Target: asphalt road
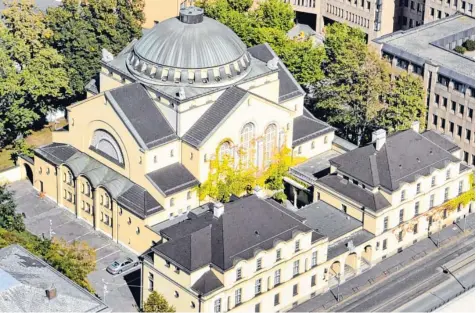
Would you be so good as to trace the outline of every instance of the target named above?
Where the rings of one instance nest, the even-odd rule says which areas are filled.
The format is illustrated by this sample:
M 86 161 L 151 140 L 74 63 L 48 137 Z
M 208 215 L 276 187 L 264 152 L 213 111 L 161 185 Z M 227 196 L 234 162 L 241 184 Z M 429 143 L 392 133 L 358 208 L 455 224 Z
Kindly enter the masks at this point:
M 384 311 L 393 311 L 424 293 L 433 287 L 442 283 L 451 278 L 450 275 L 443 273 L 441 266 L 462 254 L 469 251 L 474 251 L 474 237 L 470 237 L 451 245 L 444 247 L 429 258 L 425 258 L 419 262 L 415 263 L 382 282 L 366 290 L 347 300 L 329 308 L 329 311 L 351 312 Z

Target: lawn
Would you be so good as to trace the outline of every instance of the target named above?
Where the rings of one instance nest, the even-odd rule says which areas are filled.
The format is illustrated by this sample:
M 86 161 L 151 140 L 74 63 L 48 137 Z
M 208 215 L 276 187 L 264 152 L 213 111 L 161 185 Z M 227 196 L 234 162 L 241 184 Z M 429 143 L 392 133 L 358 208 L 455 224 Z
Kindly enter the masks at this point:
M 36 147 L 47 144 L 52 142 L 52 132 L 55 128 L 59 129 L 68 123 L 65 119 L 60 119 L 57 124 L 51 123 L 47 125 L 42 129 L 34 132 L 30 135 L 26 137 L 25 141 L 33 147 Z M 7 168 L 12 167 L 14 164 L 13 160 L 11 160 L 11 154 L 15 151 L 13 151 L 11 146 L 8 146 L 0 151 L 0 171 Z

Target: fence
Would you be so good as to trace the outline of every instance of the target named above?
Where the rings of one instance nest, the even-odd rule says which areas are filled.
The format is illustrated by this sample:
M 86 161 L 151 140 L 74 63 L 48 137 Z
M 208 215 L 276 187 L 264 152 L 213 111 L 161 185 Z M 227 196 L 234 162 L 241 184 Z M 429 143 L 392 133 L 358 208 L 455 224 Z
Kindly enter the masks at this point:
M 463 290 L 462 290 L 448 299 L 440 302 L 439 304 L 431 308 L 428 312 L 432 312 L 446 304 L 465 293 L 472 290 L 475 286 L 475 284 L 472 284 L 472 285 Z

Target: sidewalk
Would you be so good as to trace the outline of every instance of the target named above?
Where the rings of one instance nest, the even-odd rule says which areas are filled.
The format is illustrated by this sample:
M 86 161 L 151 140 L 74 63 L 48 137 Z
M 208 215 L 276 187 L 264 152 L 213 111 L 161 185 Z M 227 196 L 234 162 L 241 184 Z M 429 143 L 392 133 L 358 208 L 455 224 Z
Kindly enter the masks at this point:
M 384 279 L 389 275 L 398 271 L 430 253 L 438 250 L 436 244 L 439 238 L 440 243 L 440 247 L 445 245 L 463 235 L 462 229 L 464 222 L 462 219 L 457 225 L 450 225 L 443 229 L 439 233 L 434 233 L 430 238 L 426 238 L 396 254 L 382 261 L 367 271 L 341 284 L 339 292 L 341 299 L 345 299 L 359 292 Z M 290 312 L 303 312 L 322 311 L 326 310 L 337 303 L 335 297 L 338 291 L 335 288 L 315 297 L 291 309 Z M 475 217 L 474 213 L 468 216 L 466 220 L 466 233 L 475 229 Z

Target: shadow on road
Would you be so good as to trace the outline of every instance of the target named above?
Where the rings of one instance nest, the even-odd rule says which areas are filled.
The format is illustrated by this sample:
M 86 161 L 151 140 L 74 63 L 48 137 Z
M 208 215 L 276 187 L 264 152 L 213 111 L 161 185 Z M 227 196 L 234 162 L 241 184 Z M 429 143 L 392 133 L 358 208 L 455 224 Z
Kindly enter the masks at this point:
M 139 309 L 140 306 L 140 294 L 141 290 L 139 286 L 140 286 L 141 269 L 139 266 L 138 268 L 129 273 L 125 274 L 123 277 L 129 288 L 134 298 L 136 304 Z

